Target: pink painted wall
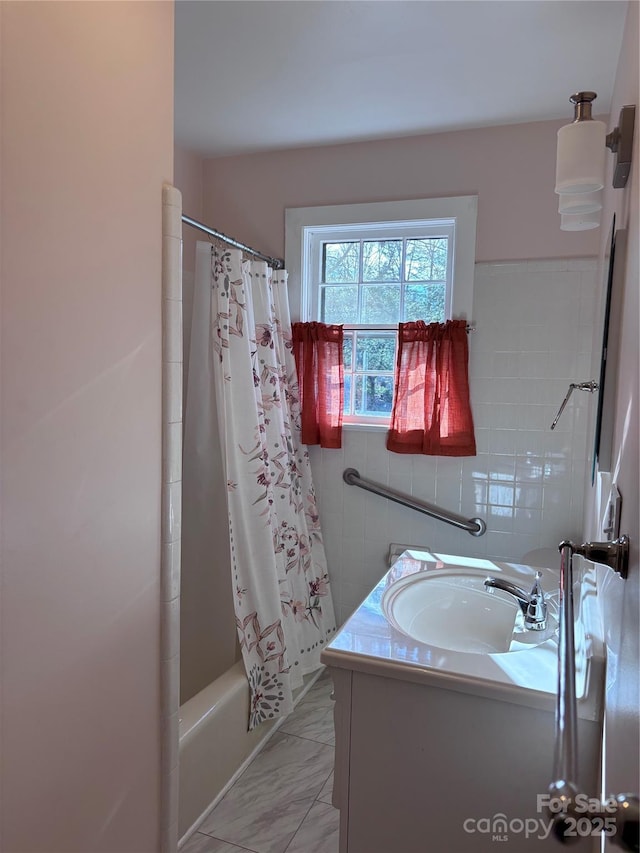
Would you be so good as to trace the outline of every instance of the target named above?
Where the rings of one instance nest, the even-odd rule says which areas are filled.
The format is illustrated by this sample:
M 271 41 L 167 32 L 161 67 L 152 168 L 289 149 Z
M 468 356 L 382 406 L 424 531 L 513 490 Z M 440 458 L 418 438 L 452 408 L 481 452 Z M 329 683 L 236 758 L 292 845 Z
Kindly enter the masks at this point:
M 221 477 L 219 495 L 208 490 L 201 477 L 194 477 L 194 470 L 200 471 L 202 462 L 195 451 L 192 439 L 183 442 L 184 465 L 182 487 L 182 521 L 180 627 L 180 684 L 181 704 L 188 700 L 232 666 L 239 657 L 234 619 L 231 579 L 232 575 L 226 521 L 226 498 Z M 208 241 L 208 236 L 183 224 L 183 383 L 185 428 L 188 414 L 186 403 L 188 389 L 193 302 L 196 240 Z M 184 213 L 203 222 L 203 160 L 197 155 L 176 146 L 174 150 L 174 185 L 182 191 Z M 219 448 L 211 448 L 213 465 L 219 469 L 222 463 Z M 205 525 L 201 520 L 209 511 L 212 520 Z M 212 572 L 212 557 L 217 570 Z
M 4 2 L 0 4 L 2 47 L 2 490 L 2 759 L 0 767 L 3 798 L 1 850 L 17 853 L 155 852 L 159 843 L 160 703 L 159 664 L 161 417 L 161 202 L 163 181 L 172 179 L 173 131 L 173 4 L 162 2 Z
M 557 128 L 571 120 L 571 106 L 567 101 L 567 119 L 386 140 L 209 159 L 204 162 L 204 215 L 209 224 L 260 250 L 279 257 L 284 257 L 284 209 L 293 207 L 471 194 L 478 194 L 477 261 L 531 259 L 596 255 L 599 243 L 596 232 L 561 232 L 554 187 Z
M 620 332 L 618 340 L 611 343 L 619 347 L 619 354 L 611 474 L 622 496 L 621 533 L 629 535 L 631 544 L 629 578 L 625 581 L 619 580 L 608 570 L 601 573 L 601 590 L 604 600 L 603 620 L 609 651 L 607 697 L 605 792 L 638 792 L 640 788 L 640 526 L 639 484 L 640 480 L 639 421 L 640 399 L 640 356 L 639 352 L 640 318 L 639 284 L 640 280 L 640 133 L 638 114 L 640 104 L 638 35 L 639 31 L 639 3 L 630 2 L 615 84 L 609 128 L 617 125 L 620 108 L 626 104 L 636 104 L 633 165 L 626 189 L 612 189 L 611 178 L 615 158 L 608 156 L 609 176 L 605 189 L 603 222 L 609 223 L 615 211 L 617 229 L 627 229 L 629 238 L 623 287 Z M 589 536 L 596 531 L 595 489 L 588 489 L 586 527 Z M 603 258 L 609 225 L 602 229 L 600 258 Z
M 174 185 L 182 192 L 183 211 L 186 215 L 202 221 L 203 215 L 203 175 L 204 161 L 200 156 L 191 152 L 186 149 L 175 146 L 174 151 Z M 183 226 L 183 270 L 193 273 L 195 264 L 195 242 L 201 238 L 196 230 L 188 226 Z

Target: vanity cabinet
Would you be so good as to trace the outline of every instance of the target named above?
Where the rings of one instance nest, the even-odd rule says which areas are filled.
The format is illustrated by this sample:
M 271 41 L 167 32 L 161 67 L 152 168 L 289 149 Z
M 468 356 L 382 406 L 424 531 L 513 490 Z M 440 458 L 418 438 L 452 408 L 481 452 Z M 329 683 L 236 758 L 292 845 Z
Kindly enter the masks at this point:
M 441 687 L 423 685 L 388 676 L 330 667 L 334 684 L 336 741 L 333 805 L 340 810 L 340 853 L 493 853 L 497 851 L 555 853 L 562 849 L 548 829 L 549 820 L 544 810 L 537 812 L 537 794 L 545 794 L 551 777 L 555 727 L 553 710 L 526 707 Z M 600 726 L 593 720 L 579 720 L 581 789 L 595 793 L 598 789 Z M 599 849 L 599 837 L 580 839 L 571 849 L 591 853 Z
M 405 552 L 321 653 L 334 681 L 335 759 L 333 805 L 340 810 L 340 853 L 559 853 L 561 846 L 552 833 L 550 819 L 542 802 L 552 781 L 556 734 L 555 715 L 557 676 L 557 572 L 548 568 L 542 570 L 548 625 L 538 632 L 520 633 L 516 618 L 512 635 L 496 651 L 494 638 L 484 622 L 498 617 L 483 597 L 486 576 L 498 576 L 528 590 L 537 570 L 530 566 L 420 552 Z M 605 662 L 596 588 L 589 574 L 582 574 L 576 589 L 576 684 L 578 727 L 578 778 L 571 781 L 595 799 L 599 789 Z M 575 851 L 593 853 L 600 849 L 600 838 L 584 820 L 576 829 Z M 439 626 L 440 645 L 424 642 L 434 624 Z

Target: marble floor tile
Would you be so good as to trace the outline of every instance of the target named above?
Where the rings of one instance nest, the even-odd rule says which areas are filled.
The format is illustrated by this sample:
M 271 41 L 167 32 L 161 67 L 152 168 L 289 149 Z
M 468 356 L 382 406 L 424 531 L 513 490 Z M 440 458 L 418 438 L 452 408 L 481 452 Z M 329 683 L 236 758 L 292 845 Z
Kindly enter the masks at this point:
M 333 690 L 333 683 L 328 671 L 326 669 L 316 681 L 300 702 L 300 704 L 309 703 L 314 703 L 328 707 L 333 704 L 330 697 Z
M 281 725 L 280 731 L 306 738 L 330 745 L 335 743 L 333 712 L 334 704 L 330 697 L 333 688 L 331 679 L 323 674 L 300 702 L 296 708 Z
M 200 832 L 259 853 L 282 853 L 297 830 L 331 772 L 333 763 L 333 749 L 328 745 L 278 731 L 215 808 L 200 827 Z
M 338 853 L 339 837 L 339 811 L 329 805 L 317 801 L 311 808 L 286 850 L 286 853 Z
M 242 847 L 196 832 L 189 839 L 184 846 L 180 849 L 180 853 L 256 853 L 246 847 Z
M 331 805 L 332 800 L 334 773 L 332 772 L 325 784 L 321 790 L 317 798 L 318 801 Z

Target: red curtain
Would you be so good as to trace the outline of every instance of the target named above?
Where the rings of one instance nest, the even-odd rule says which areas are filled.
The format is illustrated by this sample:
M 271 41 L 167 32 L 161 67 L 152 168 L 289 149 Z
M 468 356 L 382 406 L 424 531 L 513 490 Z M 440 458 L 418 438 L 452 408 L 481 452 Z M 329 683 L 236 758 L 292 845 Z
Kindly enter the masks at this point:
M 344 396 L 343 345 L 343 328 L 339 325 L 329 325 L 317 322 L 292 324 L 293 351 L 296 364 L 300 394 L 302 428 L 301 439 L 304 444 L 321 446 L 327 448 L 341 448 L 341 442 Z
M 443 324 L 433 323 L 428 325 L 421 321 L 400 323 L 393 408 L 386 449 L 399 453 L 450 456 L 475 456 L 476 450 L 473 421 L 469 397 L 468 372 L 468 344 L 465 320 L 453 320 Z

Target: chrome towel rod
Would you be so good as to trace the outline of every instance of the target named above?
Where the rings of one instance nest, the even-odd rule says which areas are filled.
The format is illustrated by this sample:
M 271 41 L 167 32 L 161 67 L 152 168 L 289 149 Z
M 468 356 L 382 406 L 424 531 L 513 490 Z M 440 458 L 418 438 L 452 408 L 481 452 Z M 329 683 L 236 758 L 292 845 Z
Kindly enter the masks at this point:
M 618 794 L 609 799 L 615 802 L 615 808 L 609 805 L 601 811 L 584 813 L 578 806 L 583 796 L 575 781 L 577 777 L 577 710 L 575 680 L 574 606 L 573 599 L 573 555 L 578 554 L 592 561 L 607 565 L 625 579 L 627 575 L 629 546 L 629 537 L 623 536 L 611 542 L 588 542 L 578 546 L 566 539 L 558 546 L 561 554 L 559 591 L 560 597 L 558 660 L 558 687 L 556 703 L 556 738 L 554 762 L 554 780 L 549 787 L 550 802 L 561 805 L 550 809 L 556 838 L 563 844 L 573 843 L 576 839 L 573 829 L 577 820 L 590 820 L 595 832 L 603 830 L 603 819 L 614 820 L 616 832 L 609 840 L 626 851 L 638 851 L 638 826 L 640 801 L 637 794 Z
M 267 264 L 275 269 L 284 269 L 284 262 L 280 259 L 274 258 L 250 247 L 186 215 L 182 215 L 182 222 L 211 236 L 239 249 L 260 259 L 266 261 Z
M 599 387 L 598 382 L 592 380 L 578 383 L 571 383 L 567 393 L 553 422 L 552 423 L 550 429 L 554 431 L 559 419 L 563 412 L 573 391 L 577 389 L 580 390 L 586 390 L 593 394 Z
M 388 499 L 464 530 L 475 536 L 482 536 L 486 530 L 486 524 L 481 518 L 473 518 L 469 519 L 441 508 L 425 501 L 418 500 L 360 476 L 359 472 L 353 468 L 346 468 L 343 473 L 343 480 L 349 485 L 353 485 Z

